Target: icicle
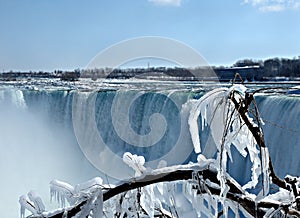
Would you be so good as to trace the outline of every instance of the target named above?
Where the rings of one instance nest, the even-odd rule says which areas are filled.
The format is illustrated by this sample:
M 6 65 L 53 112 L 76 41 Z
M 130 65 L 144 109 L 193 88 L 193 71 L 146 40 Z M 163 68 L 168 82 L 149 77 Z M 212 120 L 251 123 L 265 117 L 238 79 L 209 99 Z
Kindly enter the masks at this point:
M 212 106 L 219 103 L 220 99 L 223 99 L 227 94 L 227 89 L 221 88 L 210 91 L 203 96 L 197 101 L 195 101 L 190 113 L 189 120 L 188 118 L 189 127 L 195 152 L 200 154 L 201 150 L 199 135 L 198 123 L 197 121 L 200 114 L 201 112 L 201 119 L 203 125 L 207 121 L 207 123 L 211 123 L 212 119 L 215 120 L 214 116 L 215 114 L 209 109 L 214 107 Z M 201 127 L 204 128 L 204 126 Z M 220 126 L 222 125 L 217 125 Z
M 250 155 L 250 161 L 252 162 L 252 166 L 251 170 L 252 172 L 251 181 L 250 181 L 246 184 L 243 187 L 243 189 L 253 188 L 257 185 L 259 176 L 261 173 L 261 165 L 259 156 L 259 152 L 256 148 L 256 146 L 254 146 L 251 148 L 250 149 L 248 145 L 247 149 L 248 148 Z
M 21 218 L 25 218 L 25 207 L 26 209 L 25 205 L 27 204 L 26 198 L 27 197 L 23 195 L 23 197 L 22 195 L 19 199 L 19 202 L 21 207 L 20 208 L 20 216 Z
M 240 218 L 239 206 L 238 202 L 235 207 L 234 213 L 235 211 L 235 216 L 236 218 Z
M 94 199 L 90 199 L 81 209 L 80 213 L 78 214 L 78 218 L 89 217 L 91 211 L 93 207 L 93 203 L 92 203 Z
M 116 199 L 112 204 L 113 205 L 115 205 L 115 214 L 121 214 L 123 210 L 122 205 L 120 202 L 123 202 L 123 195 L 121 194 L 117 196 Z M 120 217 L 122 217 L 121 215 Z
M 122 214 L 124 214 L 126 213 L 128 217 L 133 217 L 135 215 L 134 212 L 133 205 L 135 204 L 135 200 L 136 192 L 134 191 L 130 191 L 125 194 L 122 195 L 121 209 L 121 216 L 119 217 L 123 217 Z
M 51 189 L 50 190 L 50 203 L 52 203 L 52 200 L 55 195 L 55 191 Z
M 223 214 L 225 218 L 229 217 L 228 216 L 228 204 L 227 206 L 226 201 L 224 201 L 223 204 Z
M 96 218 L 102 218 L 103 210 L 103 194 L 102 189 L 99 189 L 96 193 L 96 199 L 94 203 L 92 211 L 93 211 L 93 216 L 91 217 Z
M 197 120 L 200 114 L 200 112 L 196 107 L 192 109 L 190 113 L 189 119 L 188 121 L 191 135 L 194 147 L 195 154 L 196 153 L 200 153 L 201 151 L 200 141 L 199 134 L 198 125 Z M 202 118 L 202 123 L 205 123 L 204 118 Z
M 103 216 L 106 217 L 114 217 L 114 215 L 119 214 L 120 210 L 119 198 L 118 197 L 114 197 L 114 198 L 108 200 L 104 202 L 103 203 Z
M 140 190 L 142 190 L 141 201 L 141 205 L 144 210 L 145 210 L 149 217 L 154 217 L 154 205 L 155 197 L 153 193 L 153 186 L 151 185 L 144 187 Z
M 84 217 L 89 217 L 91 216 L 93 218 L 102 218 L 104 209 L 103 198 L 103 194 L 102 189 L 97 189 L 95 192 L 91 193 L 89 193 L 89 195 L 87 203 L 82 207 L 80 212 L 78 215 L 79 218 Z M 91 180 L 87 182 L 90 182 L 90 184 L 92 180 Z
M 217 174 L 217 178 L 220 182 L 220 189 L 221 189 L 220 193 L 221 199 L 225 198 L 228 191 L 229 191 L 229 187 L 228 187 L 226 179 L 227 179 L 226 171 L 227 169 L 227 155 L 225 149 L 224 151 L 223 149 L 222 154 L 218 155 L 218 159 L 217 160 L 219 163 L 220 169 L 219 169 Z
M 206 124 L 207 116 L 207 104 L 206 107 L 205 107 L 203 112 L 201 113 L 203 113 L 201 117 L 202 131 L 204 131 L 204 128 Z
M 235 215 L 234 217 L 238 218 L 240 217 L 239 210 L 239 204 L 236 202 L 232 201 L 228 199 L 227 198 L 226 203 L 227 208 L 230 208 L 231 210 Z
M 203 194 L 197 195 L 196 193 L 194 204 L 193 206 L 196 210 L 199 217 L 201 217 L 202 212 L 203 214 L 207 214 L 206 211 L 206 209 L 204 203 L 204 199 Z
M 192 189 L 193 184 L 189 182 L 183 185 L 183 193 L 186 199 L 191 203 L 192 203 L 192 200 L 194 192 Z
M 270 181 L 269 164 L 269 155 L 268 148 L 262 148 L 261 151 L 262 160 L 263 180 L 263 185 L 264 195 L 267 195 L 269 192 L 270 185 Z
M 209 217 L 213 218 L 214 217 L 214 213 L 213 215 L 211 208 L 212 210 L 211 206 L 212 208 L 212 196 L 211 196 L 208 194 L 203 194 L 203 199 L 207 202 L 207 206 L 206 207 L 204 203 L 203 206 L 203 208 L 202 209 L 204 213 L 207 217 Z
M 218 200 L 214 197 L 212 197 L 213 201 L 212 208 L 214 209 L 214 213 L 213 217 L 217 217 L 218 215 Z
M 212 196 L 208 194 L 204 195 L 206 196 L 206 200 L 208 204 L 208 207 L 207 207 L 210 217 L 213 217 L 212 210 L 212 203 L 213 199 L 212 201 Z
M 56 200 L 61 207 L 64 207 L 65 205 L 65 200 L 67 200 L 68 201 L 70 205 L 74 203 L 76 199 L 75 198 L 75 190 L 73 186 L 65 182 L 60 181 L 56 180 L 52 180 L 50 183 L 50 196 L 56 198 Z
M 22 205 L 21 204 L 20 211 L 20 216 L 21 218 L 25 218 L 25 207 Z

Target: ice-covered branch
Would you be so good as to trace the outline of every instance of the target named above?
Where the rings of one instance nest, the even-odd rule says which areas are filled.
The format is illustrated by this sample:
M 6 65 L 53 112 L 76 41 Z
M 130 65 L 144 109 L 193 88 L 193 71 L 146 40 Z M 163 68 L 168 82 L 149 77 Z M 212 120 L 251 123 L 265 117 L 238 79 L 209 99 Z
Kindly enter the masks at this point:
M 260 127 L 252 121 L 249 117 L 247 113 L 249 109 L 249 107 L 251 103 L 254 99 L 253 94 L 247 92 L 244 99 L 240 98 L 239 97 L 240 102 L 234 97 L 235 93 L 236 92 L 232 92 L 230 99 L 233 103 L 235 107 L 235 108 L 239 113 L 239 114 L 245 123 L 247 127 L 255 139 L 256 142 L 260 148 L 266 148 L 267 146 L 266 147 L 263 131 L 261 127 Z M 270 176 L 272 178 L 272 182 L 282 188 L 288 189 L 288 191 L 291 187 L 287 185 L 285 181 L 281 179 L 276 175 L 272 162 L 271 158 L 268 154 L 268 159 L 269 164 Z M 259 120 L 259 118 L 256 119 Z
M 198 195 L 208 194 L 216 197 L 220 196 L 221 191 L 220 182 L 217 177 L 216 169 L 212 166 L 208 165 L 204 168 L 202 162 L 201 167 L 197 164 L 169 167 L 154 171 L 152 174 L 146 175 L 123 183 L 115 187 L 103 192 L 103 203 L 117 196 L 135 189 L 138 189 L 160 183 L 160 184 L 177 181 L 181 181 L 185 185 L 185 181 L 189 184 L 191 184 L 191 191 L 195 192 Z M 240 205 L 247 213 L 254 217 L 256 216 L 261 217 L 270 209 L 289 208 L 290 204 L 283 204 L 278 201 L 270 201 L 262 199 L 261 201 L 257 202 L 253 196 L 249 194 L 233 179 L 229 177 L 226 182 L 229 187 L 226 197 L 227 199 Z M 86 199 L 76 205 L 59 210 L 32 216 L 38 218 L 47 217 L 51 218 L 66 217 L 73 217 L 74 215 L 82 213 L 83 208 L 86 208 L 89 203 L 90 199 Z M 204 189 L 197 187 L 195 177 L 203 182 Z M 293 208 L 290 213 L 296 213 Z

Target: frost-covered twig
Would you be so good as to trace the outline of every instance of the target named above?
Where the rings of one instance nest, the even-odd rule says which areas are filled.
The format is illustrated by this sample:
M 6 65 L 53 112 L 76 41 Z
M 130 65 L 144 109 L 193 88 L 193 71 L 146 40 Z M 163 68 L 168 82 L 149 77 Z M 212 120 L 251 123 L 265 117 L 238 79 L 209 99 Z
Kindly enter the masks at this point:
M 260 148 L 265 148 L 266 146 L 263 132 L 261 127 L 258 126 L 250 120 L 247 114 L 250 104 L 253 100 L 254 98 L 252 94 L 247 94 L 245 97 L 244 101 L 238 102 L 234 96 L 234 91 L 230 97 L 230 98 L 233 103 L 234 104 L 236 109 L 247 126 L 250 132 L 251 132 L 257 143 Z M 280 179 L 276 174 L 272 163 L 271 157 L 269 155 L 269 165 L 270 175 L 272 179 L 272 182 L 282 188 L 289 189 L 289 187 L 284 180 Z M 259 120 L 259 118 L 256 119 Z

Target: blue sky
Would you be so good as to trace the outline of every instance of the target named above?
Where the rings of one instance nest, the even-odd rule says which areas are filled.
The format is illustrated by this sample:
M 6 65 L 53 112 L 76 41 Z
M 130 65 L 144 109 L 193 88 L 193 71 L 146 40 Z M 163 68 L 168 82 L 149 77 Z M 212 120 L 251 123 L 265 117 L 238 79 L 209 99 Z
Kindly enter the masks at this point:
M 7 0 L 0 0 L 0 70 L 47 70 L 84 68 L 93 57 L 102 50 L 118 42 L 135 37 L 148 36 L 160 36 L 179 40 L 195 49 L 204 56 L 211 65 L 231 65 L 237 60 L 242 58 L 263 59 L 276 56 L 293 58 L 300 55 L 300 0 L 158 0 Z

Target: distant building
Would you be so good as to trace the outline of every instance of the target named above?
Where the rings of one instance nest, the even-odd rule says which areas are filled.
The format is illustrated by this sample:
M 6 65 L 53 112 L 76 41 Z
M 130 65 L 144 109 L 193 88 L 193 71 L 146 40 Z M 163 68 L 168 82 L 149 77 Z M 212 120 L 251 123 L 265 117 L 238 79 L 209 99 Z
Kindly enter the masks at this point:
M 80 71 L 76 70 L 74 71 L 66 71 L 61 74 L 61 80 L 68 81 L 78 81 L 80 77 Z
M 214 70 L 218 77 L 220 81 L 229 81 L 234 79 L 236 74 L 239 73 L 243 80 L 254 81 L 258 81 L 263 80 L 263 78 L 264 68 L 259 66 L 246 66 L 244 67 L 238 67 L 226 68 L 222 68 L 214 69 Z

